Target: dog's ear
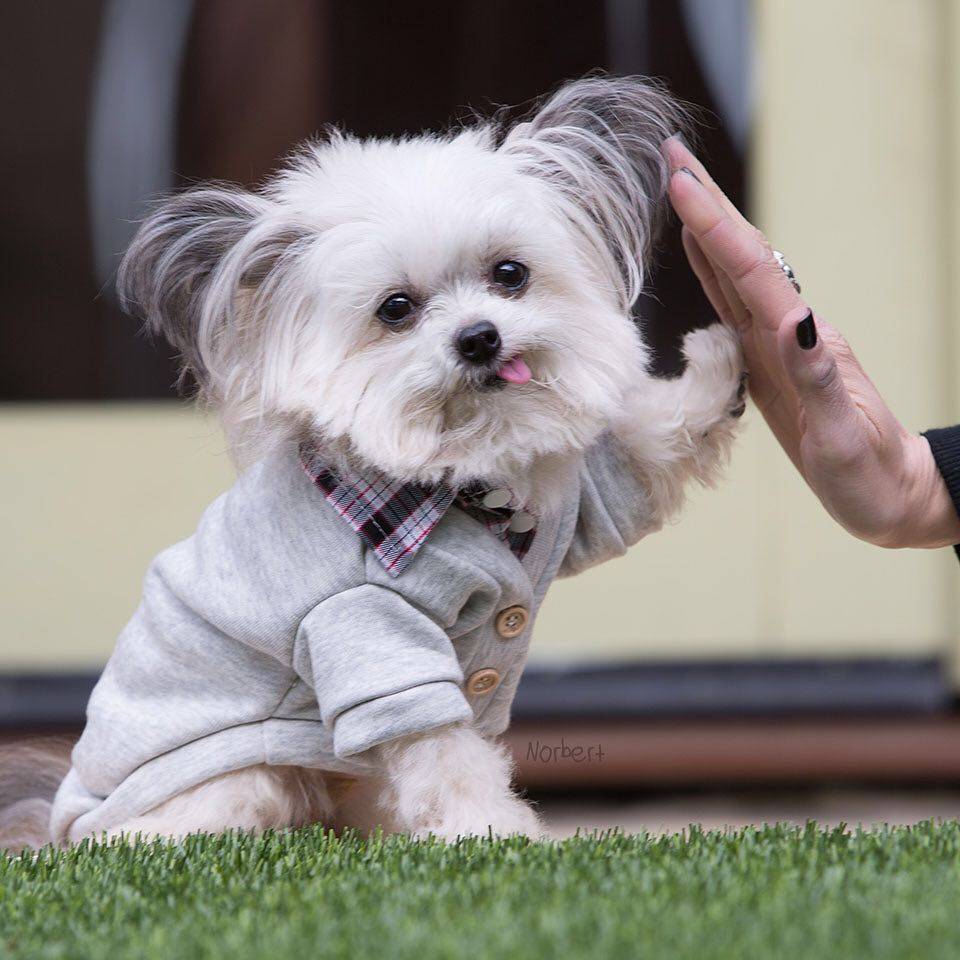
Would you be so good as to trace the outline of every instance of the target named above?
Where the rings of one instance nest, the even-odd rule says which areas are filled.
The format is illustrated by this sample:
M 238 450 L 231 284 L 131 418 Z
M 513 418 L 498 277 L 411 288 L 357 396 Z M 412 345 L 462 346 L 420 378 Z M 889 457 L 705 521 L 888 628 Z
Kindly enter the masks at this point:
M 141 224 L 122 261 L 118 274 L 118 292 L 123 308 L 143 319 L 149 332 L 163 334 L 182 357 L 183 372 L 193 374 L 202 392 L 209 392 L 221 362 L 243 335 L 242 309 L 244 293 L 254 290 L 268 277 L 299 233 L 277 215 L 277 205 L 270 199 L 228 184 L 206 184 L 162 200 Z
M 607 261 L 627 305 L 631 305 L 641 293 L 644 270 L 654 238 L 665 213 L 669 168 L 660 148 L 665 139 L 686 129 L 689 120 L 684 108 L 659 85 L 634 77 L 614 78 L 591 77 L 568 83 L 546 100 L 527 121 L 517 124 L 505 137 L 499 149 L 515 157 L 523 171 L 546 181 L 560 193 L 566 213 Z

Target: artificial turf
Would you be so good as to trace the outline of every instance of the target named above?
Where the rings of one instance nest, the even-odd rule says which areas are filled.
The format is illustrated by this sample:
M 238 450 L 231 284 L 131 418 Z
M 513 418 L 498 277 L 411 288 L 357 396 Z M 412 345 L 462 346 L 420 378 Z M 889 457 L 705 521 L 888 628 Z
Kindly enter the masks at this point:
M 614 834 L 556 842 L 468 840 L 449 846 L 394 837 L 367 841 L 325 834 L 320 828 L 264 836 L 193 837 L 180 844 L 83 844 L 67 851 L 44 850 L 36 858 L 0 859 L 0 954 L 12 957 L 181 958 L 207 957 L 248 958 L 488 957 L 551 958 L 573 957 L 724 958 L 957 958 L 960 954 L 960 823 L 925 824 L 866 832 L 780 826 L 723 833 L 690 829 L 686 834 L 659 838 Z

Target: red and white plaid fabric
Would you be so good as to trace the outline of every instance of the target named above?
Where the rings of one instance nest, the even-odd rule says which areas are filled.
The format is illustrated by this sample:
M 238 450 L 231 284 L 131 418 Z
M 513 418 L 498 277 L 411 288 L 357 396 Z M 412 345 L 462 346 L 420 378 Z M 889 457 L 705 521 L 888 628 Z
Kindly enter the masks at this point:
M 323 492 L 328 502 L 373 551 L 387 572 L 394 577 L 398 577 L 414 558 L 419 548 L 454 503 L 504 541 L 521 561 L 534 541 L 535 529 L 517 533 L 509 529 L 512 517 L 518 508 L 510 506 L 498 508 L 484 507 L 482 500 L 488 489 L 477 483 L 458 492 L 442 483 L 432 487 L 354 473 L 335 475 L 315 446 L 304 444 L 300 451 L 301 464 L 309 477 Z

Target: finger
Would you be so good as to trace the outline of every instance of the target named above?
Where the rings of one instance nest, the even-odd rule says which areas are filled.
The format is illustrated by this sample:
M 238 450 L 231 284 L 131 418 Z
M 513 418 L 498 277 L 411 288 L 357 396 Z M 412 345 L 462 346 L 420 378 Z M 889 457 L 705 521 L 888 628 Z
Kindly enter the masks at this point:
M 685 167 L 693 172 L 700 181 L 733 219 L 739 221 L 748 226 L 750 225 L 738 209 L 713 179 L 706 168 L 696 156 L 683 142 L 677 134 L 666 140 L 663 145 L 663 151 L 670 165 L 671 171 L 675 172 Z
M 818 335 L 815 318 L 809 310 L 801 316 L 794 314 L 785 319 L 778 334 L 778 345 L 786 373 L 797 394 L 803 409 L 806 426 L 805 433 L 822 452 L 848 455 L 860 441 L 860 418 L 843 378 L 835 355 L 824 338 Z
M 690 232 L 684 227 L 682 237 L 687 255 L 693 269 L 720 319 L 727 324 L 727 311 L 737 319 L 742 311 L 746 316 L 745 323 L 737 323 L 749 373 L 749 388 L 751 396 L 777 439 L 802 475 L 804 471 L 799 454 L 799 406 L 793 389 L 782 382 L 782 363 L 776 349 L 776 339 L 768 334 L 764 336 L 772 341 L 769 346 L 748 328 L 749 315 L 733 289 L 723 291 L 724 275 L 716 272 Z M 731 297 L 736 301 L 736 306 L 730 307 Z
M 728 325 L 737 326 L 737 321 L 734 309 L 725 296 L 720 283 L 720 279 L 690 231 L 685 226 L 681 232 L 681 238 L 687 258 L 693 271 L 710 303 L 720 320 Z
M 715 269 L 701 249 L 690 231 L 684 228 L 681 235 L 686 254 L 693 270 L 712 305 L 722 322 L 733 325 L 740 335 L 750 374 L 750 391 L 757 403 L 767 405 L 779 392 L 782 385 L 779 373 L 782 363 L 777 352 L 775 337 L 769 343 L 749 331 L 750 316 L 735 290 L 722 272 Z
M 750 394 L 783 447 L 799 467 L 797 452 L 799 445 L 799 405 L 794 390 L 785 379 L 782 361 L 779 354 L 776 332 L 752 326 L 752 317 L 727 276 L 710 262 L 689 231 L 684 227 L 681 235 L 689 255 L 693 252 L 705 261 L 706 266 L 720 287 L 724 303 L 729 305 L 739 334 L 750 374 Z
M 745 332 L 750 326 L 752 321 L 752 315 L 742 300 L 738 292 L 726 273 L 711 263 L 711 267 L 717 274 L 720 287 L 725 299 L 730 303 L 736 326 L 741 333 Z
M 763 242 L 755 230 L 744 222 L 733 220 L 722 206 L 691 173 L 681 170 L 673 174 L 670 183 L 670 199 L 684 224 L 693 234 L 701 249 L 718 269 L 727 275 L 755 322 L 771 330 L 776 330 L 787 313 L 805 304 L 776 262 L 768 245 Z

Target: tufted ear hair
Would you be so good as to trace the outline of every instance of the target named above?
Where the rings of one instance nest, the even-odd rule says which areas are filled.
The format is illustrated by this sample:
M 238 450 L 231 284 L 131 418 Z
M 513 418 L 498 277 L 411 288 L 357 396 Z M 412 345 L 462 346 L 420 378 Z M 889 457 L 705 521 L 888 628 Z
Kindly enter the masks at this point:
M 274 201 L 229 184 L 206 184 L 162 200 L 139 227 L 120 265 L 117 284 L 121 304 L 127 311 L 142 318 L 149 332 L 162 334 L 176 348 L 182 358 L 183 374 L 192 373 L 203 393 L 217 395 L 216 381 L 245 331 L 237 308 L 245 290 L 255 290 L 274 269 L 298 233 L 277 215 Z
M 659 147 L 665 139 L 689 126 L 688 113 L 657 83 L 634 77 L 612 78 L 592 77 L 567 83 L 546 100 L 527 121 L 520 123 L 508 132 L 499 149 L 515 157 L 523 171 L 546 181 L 561 194 L 565 211 L 605 261 L 626 307 L 630 307 L 641 294 L 644 272 L 654 239 L 665 214 L 669 167 Z

